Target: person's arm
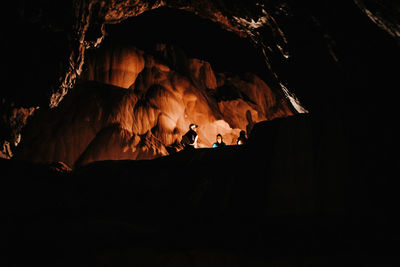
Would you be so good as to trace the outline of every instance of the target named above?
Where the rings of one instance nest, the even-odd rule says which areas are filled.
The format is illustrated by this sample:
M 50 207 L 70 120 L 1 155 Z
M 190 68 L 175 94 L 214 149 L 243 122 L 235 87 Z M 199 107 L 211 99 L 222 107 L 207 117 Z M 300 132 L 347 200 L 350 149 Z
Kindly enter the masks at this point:
M 212 146 L 212 148 L 217 148 L 217 144 L 215 142 Z
M 194 148 L 197 148 L 197 144 L 198 136 L 197 134 L 195 137 L 194 143 L 193 144 Z

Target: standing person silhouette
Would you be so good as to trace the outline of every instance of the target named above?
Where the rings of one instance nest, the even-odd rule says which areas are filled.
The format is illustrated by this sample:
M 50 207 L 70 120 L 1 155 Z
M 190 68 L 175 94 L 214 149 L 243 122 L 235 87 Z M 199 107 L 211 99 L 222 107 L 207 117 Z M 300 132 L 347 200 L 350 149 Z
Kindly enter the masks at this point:
M 185 133 L 182 137 L 181 143 L 185 150 L 197 149 L 197 143 L 198 135 L 197 133 L 198 125 L 192 123 L 189 127 L 189 131 Z

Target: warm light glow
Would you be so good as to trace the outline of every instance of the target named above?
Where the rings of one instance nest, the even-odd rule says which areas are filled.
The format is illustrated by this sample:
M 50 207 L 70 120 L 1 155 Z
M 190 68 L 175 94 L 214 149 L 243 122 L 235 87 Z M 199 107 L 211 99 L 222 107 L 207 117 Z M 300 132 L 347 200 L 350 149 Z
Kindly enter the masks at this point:
M 189 77 L 184 76 L 163 63 L 135 48 L 130 49 L 124 48 L 119 51 L 111 51 L 106 50 L 101 54 L 90 61 L 88 68 L 88 79 L 94 79 L 98 81 L 127 88 L 131 87 L 137 93 L 138 99 L 144 97 L 147 102 L 130 103 L 134 106 L 134 120 L 138 120 L 132 126 L 132 132 L 142 134 L 156 127 L 159 136 L 164 144 L 169 145 L 178 140 L 179 136 L 185 133 L 190 123 L 195 122 L 200 125 L 198 147 L 211 147 L 215 139 L 216 134 L 220 132 L 227 144 L 235 144 L 240 131 L 247 128 L 249 123 L 247 114 L 251 114 L 252 123 L 280 116 L 292 115 L 287 107 L 283 107 L 283 111 L 272 115 L 270 110 L 277 105 L 276 98 L 269 87 L 259 78 L 254 75 L 248 75 L 246 82 L 239 77 L 227 77 L 214 72 L 211 66 L 208 62 L 197 59 L 188 59 Z M 204 89 L 215 90 L 229 82 L 241 92 L 249 97 L 251 101 L 239 98 L 231 100 L 217 100 L 204 94 Z M 156 47 L 161 52 L 168 47 L 164 44 L 160 44 Z M 123 75 L 120 73 L 129 73 L 129 69 L 140 73 L 132 75 Z M 108 59 L 113 55 L 118 55 L 120 61 Z M 215 114 L 222 114 L 223 118 L 217 118 Z M 173 136 L 172 131 L 178 131 L 178 135 Z M 111 60 L 113 68 L 109 67 Z M 132 77 L 136 78 L 138 76 L 132 83 Z
M 62 161 L 72 166 L 99 160 L 140 159 L 150 159 L 168 154 L 167 149 L 174 147 L 176 152 L 183 148 L 179 145 L 181 138 L 188 130 L 191 123 L 198 124 L 198 132 L 197 148 L 211 148 L 219 132 L 223 137 L 223 141 L 228 145 L 236 145 L 241 130 L 250 132 L 254 124 L 260 121 L 293 115 L 290 107 L 291 103 L 285 99 L 280 99 L 262 79 L 250 73 L 240 76 L 214 72 L 210 63 L 202 60 L 186 58 L 187 73 L 182 73 L 158 60 L 153 56 L 133 47 L 112 48 L 100 49 L 93 57 L 88 58 L 87 71 L 83 77 L 95 82 L 79 84 L 67 97 L 56 110 L 52 110 L 43 121 L 43 131 L 37 132 L 39 139 L 32 136 L 32 150 L 25 152 L 28 158 L 32 156 L 41 160 Z M 161 45 L 157 48 L 162 52 L 166 45 Z

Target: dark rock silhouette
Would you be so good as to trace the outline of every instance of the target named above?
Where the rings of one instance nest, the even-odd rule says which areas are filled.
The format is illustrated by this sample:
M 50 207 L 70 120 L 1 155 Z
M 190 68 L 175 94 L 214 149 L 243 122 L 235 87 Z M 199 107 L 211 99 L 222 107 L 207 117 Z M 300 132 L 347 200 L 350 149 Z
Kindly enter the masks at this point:
M 175 255 L 189 249 L 195 256 L 195 262 L 201 265 L 208 260 L 215 263 L 226 257 L 233 260 L 238 257 L 247 262 L 292 262 L 299 254 L 304 260 L 324 265 L 344 261 L 367 264 L 372 256 L 378 263 L 392 260 L 387 253 L 391 248 L 389 241 L 394 225 L 386 223 L 391 218 L 387 212 L 396 208 L 395 195 L 385 195 L 383 184 L 377 185 L 370 178 L 374 170 L 372 165 L 361 172 L 366 180 L 358 181 L 351 178 L 361 174 L 352 166 L 362 163 L 355 159 L 347 156 L 349 152 L 339 129 L 320 132 L 318 121 L 310 115 L 297 115 L 290 117 L 256 124 L 246 146 L 229 146 L 218 149 L 207 148 L 180 152 L 150 161 L 102 161 L 94 162 L 69 172 L 55 171 L 50 165 L 36 164 L 15 160 L 0 160 L 3 187 L 8 189 L 5 196 L 8 201 L 7 210 L 12 238 L 10 243 L 13 253 L 18 253 L 21 242 L 28 245 L 35 240 L 36 245 L 29 248 L 33 258 L 45 263 L 60 260 L 65 263 L 81 259 L 91 262 L 114 262 L 118 257 L 138 264 L 143 260 L 156 266 L 163 265 L 165 258 L 171 258 L 171 265 L 176 266 L 180 260 L 187 260 L 186 256 Z M 122 252 L 127 249 L 135 255 L 146 248 L 147 256 L 129 257 Z M 380 218 L 385 227 L 373 220 L 358 220 L 365 217 Z M 52 249 L 48 246 L 54 247 L 53 253 L 44 255 L 40 251 Z M 381 172 L 380 180 L 390 178 L 389 173 Z M 19 229 L 27 226 L 32 230 L 23 233 Z M 376 196 L 370 197 L 370 191 L 373 186 Z M 158 246 L 170 248 L 162 252 L 158 250 Z M 343 254 L 338 258 L 332 259 L 329 255 Z M 58 227 L 53 220 L 63 221 Z M 352 244 L 350 248 L 343 248 L 343 244 Z M 369 157 L 378 157 L 372 151 Z M 105 252 L 109 259 L 101 258 Z M 87 247 L 94 249 L 87 254 Z M 220 248 L 227 254 L 220 254 Z M 365 251 L 369 251 L 369 256 L 365 256 Z M 311 255 L 319 255 L 317 260 Z M 24 261 L 20 258 L 15 263 Z

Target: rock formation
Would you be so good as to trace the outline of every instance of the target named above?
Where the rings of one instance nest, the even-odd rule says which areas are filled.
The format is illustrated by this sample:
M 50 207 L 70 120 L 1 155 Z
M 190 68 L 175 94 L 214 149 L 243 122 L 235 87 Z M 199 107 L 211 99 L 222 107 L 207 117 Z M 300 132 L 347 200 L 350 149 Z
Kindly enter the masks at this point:
M 256 75 L 247 72 L 241 76 L 214 72 L 210 63 L 194 58 L 187 58 L 183 51 L 177 52 L 178 48 L 158 44 L 155 51 L 157 56 L 146 53 L 134 47 L 105 46 L 87 59 L 87 69 L 76 87 L 57 108 L 45 111 L 39 114 L 32 120 L 31 127 L 24 132 L 24 141 L 15 157 L 22 159 L 40 162 L 62 161 L 70 165 L 80 165 L 99 160 L 148 159 L 166 155 L 170 152 L 179 151 L 181 137 L 188 129 L 189 124 L 193 122 L 199 125 L 199 147 L 211 147 L 218 133 L 222 134 L 227 145 L 235 143 L 241 129 L 250 130 L 253 124 L 260 121 L 289 116 L 294 114 L 284 97 L 274 94 L 267 84 Z M 165 65 L 169 62 L 180 62 L 185 68 L 179 73 L 180 67 L 176 65 Z
M 21 140 L 21 130 L 26 124 L 29 117 L 32 116 L 37 108 L 32 107 L 28 108 L 22 107 L 16 107 L 14 103 L 6 103 L 6 101 L 3 97 L 0 109 L 0 114 L 2 115 L 0 119 L 0 127 L 1 131 L 0 138 L 1 144 L 0 157 L 3 158 L 8 158 L 8 159 L 13 157 L 13 152 L 14 148 L 18 146 Z
M 154 266 L 178 266 L 195 264 L 199 266 L 224 266 L 229 262 L 267 266 L 272 262 L 280 265 L 301 266 L 304 261 L 319 266 L 339 265 L 343 262 L 368 266 L 371 261 L 385 267 L 398 260 L 397 251 L 392 249 L 398 226 L 395 220 L 398 203 L 397 186 L 386 188 L 387 183 L 396 185 L 390 169 L 375 168 L 376 158 L 390 159 L 388 152 L 395 152 L 395 148 L 386 149 L 378 148 L 371 142 L 365 142 L 365 152 L 369 165 L 365 166 L 361 157 L 351 157 L 357 153 L 357 144 L 348 146 L 338 118 L 330 120 L 331 128 L 321 128 L 317 117 L 310 114 L 297 115 L 256 124 L 247 146 L 229 146 L 219 149 L 209 148 L 178 152 L 170 156 L 147 161 L 97 161 L 71 170 L 63 164 L 42 164 L 15 160 L 0 160 L 0 166 L 7 205 L 10 239 L 8 245 L 13 256 L 24 252 L 31 257 L 15 257 L 13 263 L 23 265 L 33 262 L 48 265 L 58 262 L 69 265 L 79 261 L 98 266 L 120 262 L 122 266 L 148 264 Z M 366 134 L 360 129 L 358 135 Z M 379 180 L 371 179 L 378 176 Z
M 343 64 L 350 56 L 350 47 L 372 43 L 366 40 L 361 44 L 345 44 L 351 37 L 340 34 L 347 31 L 335 29 L 343 27 L 356 34 L 369 27 L 365 18 L 368 18 L 393 38 L 398 41 L 398 5 L 396 1 L 356 0 L 345 3 L 330 3 L 325 6 L 320 3 L 311 3 L 304 5 L 288 0 L 270 1 L 231 2 L 220 1 L 216 3 L 212 1 L 105 1 L 91 0 L 67 1 L 45 1 L 33 4 L 29 1 L 5 2 L 4 9 L 10 11 L 2 17 L 2 24 L 13 22 L 13 26 L 5 29 L 7 53 L 3 61 L 5 73 L 3 84 L 12 84 L 18 80 L 18 86 L 4 88 L 3 92 L 8 104 L 14 102 L 18 108 L 57 106 L 63 98 L 74 85 L 84 69 L 86 53 L 93 48 L 98 48 L 107 36 L 106 26 L 119 23 L 128 19 L 162 7 L 185 11 L 196 16 L 204 18 L 250 42 L 262 52 L 262 56 L 268 67 L 269 75 L 268 79 L 264 79 L 276 94 L 284 94 L 298 112 L 303 112 L 307 109 L 320 109 L 318 102 L 310 100 L 314 94 L 323 94 L 321 98 L 328 99 L 332 97 L 329 90 L 310 89 L 304 77 L 313 72 L 300 71 L 303 60 L 308 61 L 307 55 L 318 54 L 310 64 L 318 66 L 332 60 L 345 68 L 353 63 Z M 308 46 L 303 46 L 303 51 L 294 48 L 304 44 L 304 36 L 312 36 Z M 24 62 L 24 68 L 20 68 L 17 62 Z M 313 76 L 323 77 L 324 71 Z M 330 72 L 336 72 L 335 67 L 330 66 Z M 347 20 L 336 20 L 341 16 Z M 344 21 L 356 21 L 356 23 L 348 23 Z M 301 105 L 297 97 L 303 100 Z M 340 53 L 347 49 L 348 53 Z M 345 70 L 350 72 L 356 68 Z M 386 37 L 376 37 L 380 40 Z

